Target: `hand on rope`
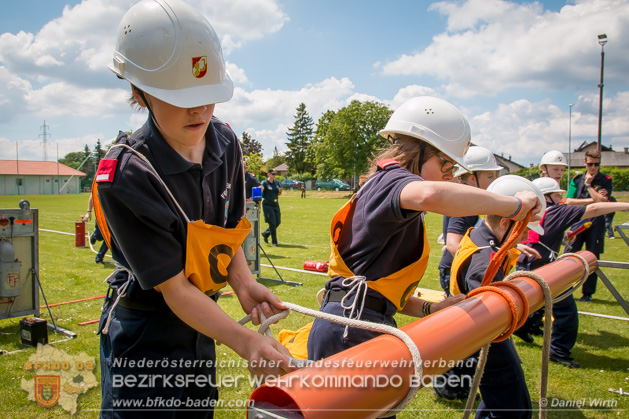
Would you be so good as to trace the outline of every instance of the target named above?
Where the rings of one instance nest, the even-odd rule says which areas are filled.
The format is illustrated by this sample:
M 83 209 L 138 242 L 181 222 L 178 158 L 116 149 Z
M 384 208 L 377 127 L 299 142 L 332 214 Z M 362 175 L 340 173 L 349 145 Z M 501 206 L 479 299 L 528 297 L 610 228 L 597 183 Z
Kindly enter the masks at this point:
M 487 286 L 493 279 L 500 268 L 510 248 L 520 236 L 524 233 L 531 218 L 531 212 L 529 212 L 523 220 L 517 221 L 509 237 L 492 259 L 486 271 L 481 284 L 482 287 Z
M 421 383 L 423 374 L 423 364 L 421 356 L 416 345 L 408 335 L 402 331 L 394 327 L 389 325 L 354 319 L 347 318 L 311 309 L 287 302 L 283 302 L 287 309 L 264 320 L 263 318 L 258 332 L 267 336 L 272 336 L 268 326 L 286 317 L 292 311 L 333 322 L 339 324 L 378 332 L 392 335 L 403 341 L 410 353 L 414 364 L 414 378 L 412 382 L 417 383 Z M 411 386 L 405 398 L 398 405 L 379 417 L 388 417 L 400 412 L 411 402 L 416 394 L 419 390 L 420 386 Z M 298 368 L 306 367 L 315 361 L 305 360 L 296 360 L 292 356 L 288 356 L 289 362 Z M 238 322 L 242 325 L 244 325 L 253 319 L 251 315 L 247 315 Z

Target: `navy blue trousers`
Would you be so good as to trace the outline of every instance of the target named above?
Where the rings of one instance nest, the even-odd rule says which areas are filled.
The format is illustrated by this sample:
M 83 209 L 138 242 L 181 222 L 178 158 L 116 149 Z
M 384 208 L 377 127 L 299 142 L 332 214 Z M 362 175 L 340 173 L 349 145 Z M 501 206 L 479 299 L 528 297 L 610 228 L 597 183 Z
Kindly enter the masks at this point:
M 482 398 L 476 413 L 476 418 L 507 418 L 511 419 L 532 417 L 532 405 L 524 374 L 512 344 L 509 340 L 491 344 L 484 372 L 480 384 L 480 391 Z
M 585 244 L 585 249 L 593 253 L 598 260 L 604 251 L 605 221 L 605 216 L 600 216 L 593 219 L 590 219 L 593 223 L 591 227 L 577 236 L 571 247 L 570 252 L 578 252 Z M 591 296 L 596 292 L 597 280 L 597 273 L 591 273 L 583 284 L 582 287 L 582 294 L 585 296 Z M 571 228 L 574 229 L 576 225 L 581 225 L 577 224 Z
M 278 244 L 277 235 L 277 228 L 281 223 L 281 213 L 279 205 L 269 204 L 263 203 L 263 212 L 265 221 L 268 225 L 267 230 L 263 234 L 267 233 L 270 234 L 273 244 Z
M 216 383 L 215 346 L 213 340 L 197 332 L 174 315 L 171 310 L 155 311 L 130 309 L 119 305 L 114 308 L 108 334 L 101 334 L 100 355 L 102 400 L 100 418 L 213 418 L 213 402 L 219 398 Z M 106 301 L 99 329 L 103 327 L 112 302 Z

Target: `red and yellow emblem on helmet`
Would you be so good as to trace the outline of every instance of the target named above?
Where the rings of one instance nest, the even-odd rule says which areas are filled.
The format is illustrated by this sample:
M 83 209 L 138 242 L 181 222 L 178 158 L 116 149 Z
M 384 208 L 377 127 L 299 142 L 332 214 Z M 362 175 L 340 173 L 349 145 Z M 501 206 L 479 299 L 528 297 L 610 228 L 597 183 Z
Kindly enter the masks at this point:
M 195 78 L 201 78 L 205 76 L 207 72 L 207 56 L 202 56 L 198 57 L 193 57 L 192 60 L 192 72 Z

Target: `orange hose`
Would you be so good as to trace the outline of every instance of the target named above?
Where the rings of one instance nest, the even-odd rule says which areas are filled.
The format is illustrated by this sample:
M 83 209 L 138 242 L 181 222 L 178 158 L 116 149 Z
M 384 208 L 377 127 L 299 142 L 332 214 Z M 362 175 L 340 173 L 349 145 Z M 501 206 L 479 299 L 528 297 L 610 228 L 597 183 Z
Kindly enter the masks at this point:
M 376 418 L 398 404 L 408 393 L 414 369 L 408 349 L 402 341 L 395 337 L 382 335 L 312 365 L 287 374 L 278 381 L 260 385 L 249 395 L 253 406 L 282 413 L 300 415 L 307 419 L 325 419 L 330 417 L 357 418 Z M 523 319 L 527 305 L 533 311 L 543 307 L 544 301 L 542 288 L 532 278 L 518 277 L 511 281 L 524 293 L 524 300 L 510 285 L 501 291 L 510 294 L 518 315 L 514 316 L 510 304 L 494 291 L 480 293 L 457 304 L 415 321 L 401 328 L 416 343 L 424 362 L 423 375 L 428 376 L 441 374 L 452 368 L 447 362 L 463 360 L 509 329 L 513 317 Z M 574 257 L 566 257 L 535 270 L 548 284 L 553 296 L 559 295 L 583 277 L 585 269 L 582 262 Z M 597 258 L 589 251 L 577 252 L 585 257 L 591 270 L 596 269 Z M 388 386 L 359 385 L 372 383 L 364 380 L 375 378 L 391 379 Z M 349 384 L 345 384 L 344 379 L 350 380 Z
M 529 221 L 531 217 L 531 212 L 528 213 L 524 220 L 516 222 L 515 227 L 506 242 L 501 247 L 491 260 L 481 283 L 481 286 L 487 286 L 493 279 L 500 268 L 508 251 L 520 235 L 523 234 L 527 227 Z

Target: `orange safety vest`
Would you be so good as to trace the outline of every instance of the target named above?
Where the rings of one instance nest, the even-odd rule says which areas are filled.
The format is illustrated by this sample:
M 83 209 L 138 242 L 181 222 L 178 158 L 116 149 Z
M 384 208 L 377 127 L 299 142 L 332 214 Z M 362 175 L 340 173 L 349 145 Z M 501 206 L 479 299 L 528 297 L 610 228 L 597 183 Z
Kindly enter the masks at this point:
M 426 228 L 424 223 L 423 228 L 423 252 L 417 261 L 385 277 L 367 281 L 368 287 L 380 293 L 395 305 L 398 310 L 402 310 L 405 305 L 415 290 L 427 267 L 430 250 L 426 234 Z M 339 253 L 338 246 L 345 222 L 356 201 L 355 202 L 355 194 L 335 215 L 331 224 L 331 248 L 330 265 L 328 271 L 329 277 L 343 276 L 341 277 L 349 278 L 355 275 L 346 265 Z
M 244 216 L 235 228 L 226 228 L 206 224 L 201 220 L 189 221 L 187 225 L 187 233 L 186 256 L 184 274 L 192 284 L 206 294 L 211 295 L 227 285 L 227 269 L 234 255 L 238 250 L 249 233 L 251 225 L 248 219 Z M 104 159 L 100 161 L 93 187 L 93 206 L 99 227 L 107 244 L 111 247 L 111 235 L 98 196 L 98 182 L 112 182 L 118 160 L 112 159 Z M 186 219 L 188 218 L 162 180 L 163 185 Z M 147 160 L 149 167 L 159 179 L 159 175 Z M 129 150 L 139 155 L 141 154 L 135 150 Z M 155 290 L 160 291 L 158 285 Z
M 469 260 L 476 252 L 486 247 L 479 247 L 471 240 L 470 235 L 471 231 L 476 227 L 470 227 L 462 239 L 452 262 L 450 281 L 450 292 L 453 296 L 462 293 L 462 290 L 465 289 L 465 279 L 462 275 L 461 269 L 463 266 L 467 266 Z M 519 256 L 521 252 L 516 249 L 509 249 L 509 250 L 502 266 L 503 275 L 506 276 L 516 264 Z

